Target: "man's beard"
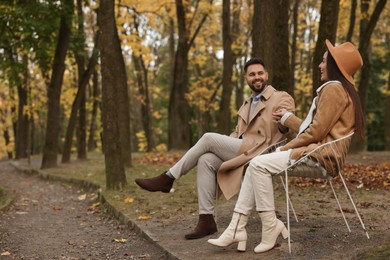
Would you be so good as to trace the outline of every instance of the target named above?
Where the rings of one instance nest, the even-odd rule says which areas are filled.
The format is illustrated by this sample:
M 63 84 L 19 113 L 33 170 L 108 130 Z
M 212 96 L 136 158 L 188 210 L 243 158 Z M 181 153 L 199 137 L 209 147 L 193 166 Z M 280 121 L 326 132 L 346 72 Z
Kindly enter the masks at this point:
M 255 84 L 251 83 L 253 84 L 248 84 L 252 91 L 253 91 L 257 93 L 261 93 L 267 85 L 267 81 L 266 81 L 262 82 L 262 83 L 260 87 L 255 87 Z M 255 83 L 257 83 L 256 81 Z

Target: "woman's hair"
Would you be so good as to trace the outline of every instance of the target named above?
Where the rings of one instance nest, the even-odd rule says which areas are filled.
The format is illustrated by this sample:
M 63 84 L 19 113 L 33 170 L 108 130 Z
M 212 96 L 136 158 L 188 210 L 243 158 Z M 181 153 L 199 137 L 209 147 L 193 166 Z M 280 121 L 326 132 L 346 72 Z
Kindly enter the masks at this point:
M 334 59 L 328 50 L 327 63 L 327 73 L 329 80 L 335 80 L 340 81 L 344 88 L 348 93 L 353 103 L 355 112 L 355 133 L 362 139 L 364 139 L 365 133 L 365 115 L 362 108 L 359 96 L 355 89 L 353 84 L 348 81 L 343 75 L 337 65 Z

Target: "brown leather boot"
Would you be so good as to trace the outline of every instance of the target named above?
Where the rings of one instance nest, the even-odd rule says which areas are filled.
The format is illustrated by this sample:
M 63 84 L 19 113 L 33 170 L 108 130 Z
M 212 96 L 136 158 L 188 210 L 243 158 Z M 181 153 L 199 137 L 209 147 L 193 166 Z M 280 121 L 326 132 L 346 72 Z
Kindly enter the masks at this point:
M 165 193 L 169 193 L 172 187 L 175 180 L 170 177 L 164 172 L 158 176 L 152 178 L 142 179 L 135 179 L 136 184 L 142 188 L 148 191 L 153 192 L 160 191 Z
M 195 229 L 190 233 L 185 235 L 186 240 L 187 239 L 196 239 L 201 238 L 214 233 L 218 231 L 217 230 L 216 224 L 214 218 L 212 214 L 200 214 L 199 217 L 198 223 Z

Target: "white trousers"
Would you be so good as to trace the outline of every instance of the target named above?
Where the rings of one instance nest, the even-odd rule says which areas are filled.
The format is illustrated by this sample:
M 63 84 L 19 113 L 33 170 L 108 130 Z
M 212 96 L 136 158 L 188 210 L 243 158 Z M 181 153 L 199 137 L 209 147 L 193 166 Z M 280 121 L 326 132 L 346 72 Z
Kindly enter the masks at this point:
M 278 152 L 258 156 L 252 159 L 245 173 L 244 179 L 242 183 L 238 199 L 236 203 L 234 211 L 245 215 L 249 215 L 254 207 L 256 207 L 256 211 L 275 211 L 273 185 L 272 180 L 272 176 L 280 172 L 288 166 L 290 162 L 290 156 L 291 150 Z
M 189 172 L 193 168 L 197 165 L 197 188 L 198 196 L 199 214 L 214 214 L 214 208 L 216 197 L 217 186 L 216 173 L 223 162 L 232 159 L 237 155 L 242 143 L 242 139 L 240 139 L 216 133 L 205 133 L 192 148 L 188 150 L 180 160 L 168 171 L 177 179 Z

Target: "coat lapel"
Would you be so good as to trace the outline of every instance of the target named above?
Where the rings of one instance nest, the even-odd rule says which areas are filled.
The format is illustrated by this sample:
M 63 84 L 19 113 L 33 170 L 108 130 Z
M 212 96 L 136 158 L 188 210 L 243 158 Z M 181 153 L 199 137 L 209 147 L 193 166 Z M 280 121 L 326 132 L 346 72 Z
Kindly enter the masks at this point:
M 272 86 L 269 85 L 266 89 L 264 93 L 260 99 L 259 102 L 256 107 L 249 121 L 248 125 L 250 124 L 252 120 L 256 117 L 259 112 L 264 109 L 266 105 L 265 105 L 264 101 L 269 99 L 270 98 L 272 94 L 275 90 Z M 249 114 L 249 110 L 248 108 L 248 112 Z
M 244 104 L 238 112 L 238 115 L 241 117 L 245 124 L 248 124 L 249 111 L 250 111 L 251 98 L 249 96 L 249 98 L 245 100 Z

